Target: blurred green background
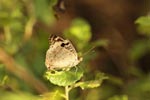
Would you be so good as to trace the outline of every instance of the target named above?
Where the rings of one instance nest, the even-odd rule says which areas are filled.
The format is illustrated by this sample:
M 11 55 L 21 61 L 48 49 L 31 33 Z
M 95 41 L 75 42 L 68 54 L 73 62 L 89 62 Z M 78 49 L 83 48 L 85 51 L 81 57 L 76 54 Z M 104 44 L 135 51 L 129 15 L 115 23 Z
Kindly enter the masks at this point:
M 104 72 L 110 79 L 105 80 L 99 88 L 81 90 L 80 88 L 72 90 L 70 94 L 70 100 L 150 100 L 150 16 L 149 14 L 150 8 L 148 4 L 150 4 L 150 0 L 116 0 L 112 1 L 98 0 L 30 0 L 0 0 L 0 100 L 64 100 L 58 94 L 64 92 L 63 87 L 59 87 L 52 84 L 43 77 L 43 76 L 47 69 L 44 63 L 45 61 L 45 56 L 46 52 L 49 47 L 49 43 L 48 39 L 51 33 L 71 40 L 80 55 L 84 59 L 81 63 L 81 65 L 85 70 L 84 76 L 87 80 L 92 79 L 97 72 Z

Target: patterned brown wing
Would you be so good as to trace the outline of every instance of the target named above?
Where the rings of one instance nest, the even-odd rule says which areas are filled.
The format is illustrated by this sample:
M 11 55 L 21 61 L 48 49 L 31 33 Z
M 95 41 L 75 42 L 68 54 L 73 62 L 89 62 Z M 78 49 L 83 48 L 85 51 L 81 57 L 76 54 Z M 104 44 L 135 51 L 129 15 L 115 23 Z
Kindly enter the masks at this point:
M 48 69 L 59 69 L 72 67 L 77 65 L 81 60 L 82 59 L 78 59 L 78 56 L 76 51 L 72 44 L 69 40 L 64 40 L 63 38 L 53 35 L 49 38 L 49 39 L 51 43 L 50 47 L 49 48 L 47 51 L 46 55 L 45 64 Z
M 64 40 L 64 39 L 53 34 L 49 37 L 49 42 L 51 45 L 55 43 L 56 42 L 63 42 Z

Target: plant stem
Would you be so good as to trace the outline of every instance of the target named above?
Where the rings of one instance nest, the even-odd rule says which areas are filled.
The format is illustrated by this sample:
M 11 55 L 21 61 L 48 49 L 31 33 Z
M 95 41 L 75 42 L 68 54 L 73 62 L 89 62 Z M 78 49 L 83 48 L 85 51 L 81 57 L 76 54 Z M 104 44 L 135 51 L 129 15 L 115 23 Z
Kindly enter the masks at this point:
M 65 86 L 65 92 L 66 100 L 69 100 L 69 86 Z

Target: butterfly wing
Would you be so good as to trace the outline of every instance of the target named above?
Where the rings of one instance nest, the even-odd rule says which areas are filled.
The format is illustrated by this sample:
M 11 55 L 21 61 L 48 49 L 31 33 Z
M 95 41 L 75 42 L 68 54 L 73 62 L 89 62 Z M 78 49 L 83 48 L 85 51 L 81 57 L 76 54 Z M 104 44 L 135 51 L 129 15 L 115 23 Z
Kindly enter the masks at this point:
M 51 44 L 50 48 L 48 50 L 46 55 L 46 59 L 45 63 L 47 67 L 47 68 L 52 69 L 60 69 L 70 67 L 72 67 L 76 65 L 81 61 L 78 60 L 78 56 L 76 51 L 72 44 L 69 40 L 65 40 L 61 38 L 61 40 L 60 40 L 58 36 L 57 39 L 59 39 L 60 41 L 56 41 L 54 42 L 53 40 L 53 44 Z M 56 39 L 56 37 L 54 38 Z

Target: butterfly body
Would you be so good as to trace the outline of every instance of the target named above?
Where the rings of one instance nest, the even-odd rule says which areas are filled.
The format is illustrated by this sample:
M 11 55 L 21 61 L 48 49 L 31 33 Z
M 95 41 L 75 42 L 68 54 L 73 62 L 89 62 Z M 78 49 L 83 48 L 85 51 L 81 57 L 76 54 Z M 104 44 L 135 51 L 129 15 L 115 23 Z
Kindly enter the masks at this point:
M 69 40 L 66 40 L 60 37 L 53 35 L 50 38 L 50 42 L 51 44 L 49 48 L 46 53 L 46 57 L 45 64 L 48 69 L 59 69 L 70 68 L 76 66 L 80 61 L 81 63 L 82 58 L 79 58 L 75 49 L 72 44 Z

